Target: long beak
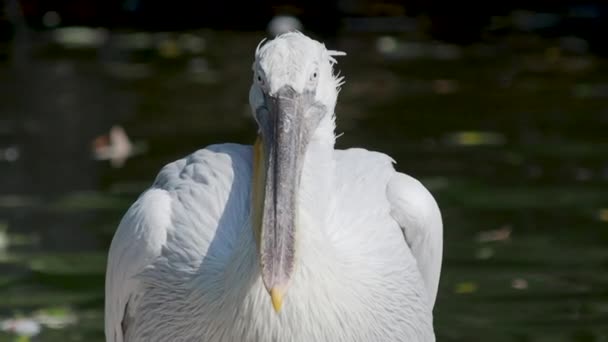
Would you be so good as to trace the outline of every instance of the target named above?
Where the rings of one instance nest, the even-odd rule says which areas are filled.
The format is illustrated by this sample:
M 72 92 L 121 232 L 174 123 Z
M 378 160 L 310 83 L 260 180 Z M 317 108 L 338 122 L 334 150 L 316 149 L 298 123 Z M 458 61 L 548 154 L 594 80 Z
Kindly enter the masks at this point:
M 307 145 L 323 114 L 323 107 L 314 103 L 314 92 L 299 93 L 289 86 L 285 86 L 272 96 L 265 96 L 266 105 L 255 114 L 261 129 L 262 139 L 256 142 L 254 164 L 255 174 L 253 196 L 254 211 L 253 220 L 257 239 L 260 256 L 262 280 L 271 297 L 274 308 L 277 312 L 281 309 L 283 298 L 295 269 L 296 247 L 297 199 L 304 158 Z

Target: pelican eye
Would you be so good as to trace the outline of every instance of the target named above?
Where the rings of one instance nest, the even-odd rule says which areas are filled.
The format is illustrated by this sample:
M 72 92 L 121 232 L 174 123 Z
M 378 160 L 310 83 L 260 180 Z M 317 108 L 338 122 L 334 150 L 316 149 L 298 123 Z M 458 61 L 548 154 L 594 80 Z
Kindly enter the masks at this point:
M 312 87 L 316 86 L 316 84 L 318 80 L 319 73 L 317 68 L 315 68 L 315 70 L 310 74 L 308 82 L 308 85 Z
M 262 85 L 264 85 L 264 81 L 262 77 L 260 76 L 262 75 L 258 75 L 257 77 L 257 81 Z

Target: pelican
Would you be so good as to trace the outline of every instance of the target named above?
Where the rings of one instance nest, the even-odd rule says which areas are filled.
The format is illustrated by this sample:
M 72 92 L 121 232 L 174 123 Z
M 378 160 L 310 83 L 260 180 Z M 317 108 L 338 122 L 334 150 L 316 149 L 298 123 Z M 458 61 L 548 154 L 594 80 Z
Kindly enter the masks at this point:
M 256 49 L 249 98 L 251 110 L 258 127 L 257 138 L 252 146 L 231 143 L 210 145 L 162 168 L 150 188 L 143 192 L 122 218 L 110 246 L 106 275 L 105 330 L 107 341 L 202 341 L 211 342 L 288 341 L 299 342 L 322 341 L 434 341 L 433 313 L 441 271 L 443 226 L 439 206 L 431 194 L 418 180 L 395 170 L 393 159 L 388 155 L 359 148 L 335 150 L 335 107 L 342 80 L 333 70 L 338 52 L 298 31 L 281 34 L 268 41 L 262 40 Z

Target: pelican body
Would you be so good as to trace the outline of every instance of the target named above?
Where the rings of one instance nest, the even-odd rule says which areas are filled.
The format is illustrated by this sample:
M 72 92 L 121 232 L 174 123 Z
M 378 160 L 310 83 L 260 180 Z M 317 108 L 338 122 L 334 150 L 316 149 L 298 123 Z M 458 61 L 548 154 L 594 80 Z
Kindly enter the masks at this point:
M 326 49 L 324 45 L 296 31 L 278 36 L 256 49 L 249 100 L 253 116 L 260 128 L 254 145 L 226 144 L 211 145 L 163 167 L 151 187 L 143 193 L 124 215 L 111 244 L 106 275 L 105 330 L 107 341 L 188 341 L 225 342 L 284 341 L 303 342 L 434 341 L 433 312 L 440 275 L 442 255 L 442 219 L 437 203 L 428 190 L 417 180 L 394 169 L 394 162 L 388 155 L 359 148 L 335 150 L 334 109 L 342 79 L 333 74 L 334 56 L 344 54 Z

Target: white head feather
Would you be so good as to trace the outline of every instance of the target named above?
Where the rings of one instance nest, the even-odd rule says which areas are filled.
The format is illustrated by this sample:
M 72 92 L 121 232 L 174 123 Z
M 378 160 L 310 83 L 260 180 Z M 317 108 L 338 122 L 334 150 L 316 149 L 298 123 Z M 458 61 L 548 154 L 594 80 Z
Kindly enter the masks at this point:
M 316 100 L 326 106 L 329 114 L 333 117 L 334 110 L 340 86 L 344 83 L 342 77 L 333 73 L 333 65 L 337 63 L 333 56 L 346 55 L 342 52 L 326 49 L 325 45 L 310 38 L 298 31 L 294 31 L 282 34 L 264 44 L 265 40 L 261 41 L 256 49 L 254 62 L 252 67 L 253 73 L 253 81 L 250 91 L 250 104 L 253 111 L 263 103 L 263 92 L 272 95 L 283 86 L 288 85 L 301 92 L 312 87 L 316 87 Z M 319 77 L 315 83 L 311 82 L 313 77 Z

